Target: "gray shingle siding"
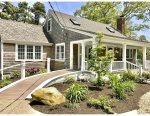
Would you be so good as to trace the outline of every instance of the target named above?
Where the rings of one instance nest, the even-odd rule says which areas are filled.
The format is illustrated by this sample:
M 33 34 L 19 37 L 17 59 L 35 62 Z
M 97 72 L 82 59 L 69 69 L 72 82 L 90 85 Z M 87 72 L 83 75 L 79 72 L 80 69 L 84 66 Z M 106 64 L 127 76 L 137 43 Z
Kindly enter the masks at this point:
M 52 58 L 55 58 L 55 44 L 60 43 L 65 43 L 65 58 L 70 58 L 70 41 L 73 41 L 87 39 L 92 38 L 86 35 L 80 34 L 69 30 L 68 31 L 66 27 L 65 29 L 60 26 L 53 16 L 49 13 L 48 13 L 46 21 L 43 27 L 44 27 L 44 30 L 47 31 L 47 22 L 49 18 L 52 18 L 52 30 L 49 32 L 47 32 L 49 36 L 50 37 L 48 37 L 53 44 L 53 53 L 54 53 Z M 54 66 L 55 68 L 53 69 L 56 69 L 69 68 L 70 64 L 69 66 L 70 62 L 70 59 L 66 59 L 63 65 L 58 67 L 58 65 L 57 67 L 58 61 L 57 64 L 55 60 L 55 62 L 52 62 L 52 68 L 51 66 L 52 70 Z

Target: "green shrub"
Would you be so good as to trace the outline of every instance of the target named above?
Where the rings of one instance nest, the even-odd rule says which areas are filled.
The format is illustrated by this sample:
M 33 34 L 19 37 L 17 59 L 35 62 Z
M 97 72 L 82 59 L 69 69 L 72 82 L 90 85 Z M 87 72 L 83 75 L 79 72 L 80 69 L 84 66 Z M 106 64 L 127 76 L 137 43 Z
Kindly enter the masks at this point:
M 123 81 L 130 80 L 137 81 L 139 79 L 139 75 L 136 73 L 130 70 L 126 70 L 128 71 L 124 71 L 122 74 L 123 78 L 122 77 Z
M 76 109 L 80 107 L 78 103 L 67 103 L 66 106 L 67 108 L 72 109 Z
M 0 88 L 1 88 L 8 85 L 8 84 L 12 83 L 10 79 L 5 79 L 1 81 L 0 84 Z
M 47 71 L 47 69 L 43 68 L 40 68 L 38 73 L 40 74 L 48 72 Z
M 0 18 L 8 20 L 9 18 L 10 20 L 10 16 L 6 13 L 0 11 Z
M 77 80 L 75 80 L 75 76 L 71 75 L 67 75 L 66 77 L 65 75 L 65 79 L 64 82 L 67 83 L 73 83 Z
M 119 82 L 120 83 L 115 83 L 115 84 L 112 88 L 112 90 L 114 94 L 116 97 L 116 98 L 121 99 L 125 99 L 126 97 L 126 91 L 124 85 L 125 84 L 123 84 Z
M 21 71 L 15 71 L 11 73 L 11 78 L 21 78 Z
M 116 84 L 117 82 L 118 84 L 121 80 L 118 76 L 117 74 L 113 74 L 109 76 L 110 79 L 109 83 L 112 89 Z
M 114 113 L 114 112 L 111 108 L 111 106 L 112 100 L 110 99 L 106 96 L 101 96 L 97 99 L 91 98 L 93 99 L 88 100 L 87 105 L 91 107 L 94 106 L 92 107 L 101 108 L 106 112 L 109 113 Z
M 134 91 L 136 86 L 136 84 L 132 81 L 126 81 L 122 83 L 124 84 L 123 85 L 124 87 L 126 92 L 129 93 Z
M 142 78 L 143 77 L 146 79 L 150 79 L 150 73 L 148 72 L 143 72 L 142 74 Z
M 87 87 L 84 86 L 79 84 L 72 84 L 74 85 L 70 85 L 72 86 L 68 88 L 65 92 L 66 99 L 70 102 L 68 103 L 79 103 L 81 101 L 86 100 L 88 95 L 88 91 Z

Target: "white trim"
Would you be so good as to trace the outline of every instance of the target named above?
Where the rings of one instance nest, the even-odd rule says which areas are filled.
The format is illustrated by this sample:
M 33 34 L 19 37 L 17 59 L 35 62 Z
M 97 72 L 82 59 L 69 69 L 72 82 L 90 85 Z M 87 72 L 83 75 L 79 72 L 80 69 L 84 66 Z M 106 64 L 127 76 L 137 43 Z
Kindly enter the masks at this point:
M 4 46 L 3 48 L 3 42 L 1 42 L 1 71 L 2 69 L 1 74 L 1 78 L 3 81 L 3 58 L 4 48 L 3 50 Z
M 70 42 L 70 69 L 73 69 L 73 44 L 74 43 Z
M 53 31 L 52 30 L 52 18 L 49 18 L 47 21 L 47 32 Z M 48 30 L 48 23 L 50 20 L 50 30 Z
M 65 43 L 63 42 L 64 43 L 59 43 L 55 44 L 55 61 L 64 62 L 65 62 Z M 64 58 L 62 59 L 57 59 L 57 46 L 64 46 Z
M 43 45 L 39 45 L 25 44 L 15 44 L 15 61 L 43 61 Z M 18 59 L 18 45 L 24 45 L 25 47 L 25 58 L 23 59 Z M 33 46 L 33 59 L 27 59 L 27 46 L 29 45 Z M 35 59 L 35 46 L 40 46 L 41 48 L 41 59 Z

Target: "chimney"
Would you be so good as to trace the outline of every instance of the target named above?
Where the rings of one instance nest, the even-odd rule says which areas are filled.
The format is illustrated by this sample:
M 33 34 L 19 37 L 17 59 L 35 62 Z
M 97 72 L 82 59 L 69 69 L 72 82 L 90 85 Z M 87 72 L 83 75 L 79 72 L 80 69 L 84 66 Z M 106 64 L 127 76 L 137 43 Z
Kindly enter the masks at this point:
M 117 30 L 121 32 L 123 34 L 125 34 L 125 20 L 124 16 L 119 16 L 117 19 Z

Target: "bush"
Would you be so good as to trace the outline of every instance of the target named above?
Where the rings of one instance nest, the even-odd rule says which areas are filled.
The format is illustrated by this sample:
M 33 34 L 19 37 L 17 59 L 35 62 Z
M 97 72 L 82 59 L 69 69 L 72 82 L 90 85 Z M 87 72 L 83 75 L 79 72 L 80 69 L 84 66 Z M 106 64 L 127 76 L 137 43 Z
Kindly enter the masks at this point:
M 69 100 L 69 103 L 79 103 L 81 101 L 86 100 L 88 95 L 88 91 L 87 87 L 84 86 L 79 84 L 72 84 L 74 85 L 70 85 L 72 86 L 66 90 L 65 93 L 66 99 Z
M 10 20 L 10 16 L 6 13 L 0 11 L 0 18 L 8 20 L 9 18 Z
M 139 79 L 139 75 L 136 73 L 130 70 L 126 70 L 128 71 L 124 71 L 122 74 L 123 78 L 122 77 L 123 81 L 130 80 L 137 81 Z
M 11 78 L 14 78 L 12 79 L 17 78 L 21 78 L 21 71 L 15 71 L 11 73 Z
M 67 102 L 66 107 L 70 109 L 75 109 L 79 108 L 79 104 L 77 103 L 68 103 Z
M 120 83 L 115 83 L 115 84 L 112 88 L 113 93 L 115 94 L 116 98 L 121 99 L 125 99 L 126 97 L 126 91 L 124 85 L 125 84 L 123 84 L 119 82 Z
M 109 76 L 110 80 L 109 83 L 112 89 L 116 84 L 117 82 L 118 84 L 121 80 L 121 79 L 117 74 L 113 74 Z
M 136 84 L 132 81 L 126 81 L 122 83 L 124 84 L 123 85 L 124 87 L 126 92 L 129 93 L 134 91 L 136 86 Z
M 38 73 L 40 74 L 48 72 L 47 71 L 47 69 L 43 68 L 40 68 Z
M 8 84 L 12 83 L 10 79 L 5 79 L 1 81 L 0 84 L 0 88 L 1 88 L 8 85 Z
M 93 99 L 93 98 L 88 101 L 87 104 L 88 106 L 92 107 L 93 106 L 97 108 L 102 108 L 105 112 L 110 113 L 114 113 L 112 109 L 111 108 L 111 103 L 112 103 L 111 99 L 110 99 L 106 96 L 101 96 L 97 99 Z
M 33 75 L 37 73 L 38 71 L 39 73 L 39 68 L 31 68 L 26 71 L 30 74 L 28 75 Z
M 150 79 L 150 73 L 148 72 L 143 72 L 142 74 L 142 78 L 143 77 L 146 79 Z
M 64 82 L 70 84 L 68 83 L 73 83 L 77 80 L 75 80 L 75 76 L 71 75 L 67 75 L 66 77 L 65 75 L 65 79 Z

